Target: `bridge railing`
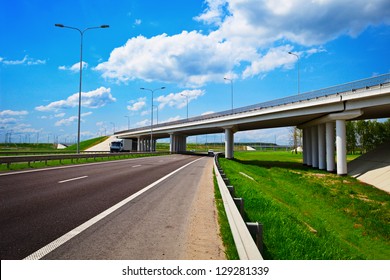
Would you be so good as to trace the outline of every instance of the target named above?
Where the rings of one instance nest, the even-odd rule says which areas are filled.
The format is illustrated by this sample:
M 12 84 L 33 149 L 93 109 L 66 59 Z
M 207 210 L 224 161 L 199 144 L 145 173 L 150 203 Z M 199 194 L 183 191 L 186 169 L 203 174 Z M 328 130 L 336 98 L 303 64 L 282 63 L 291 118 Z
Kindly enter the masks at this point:
M 256 104 L 238 108 L 209 114 L 176 121 L 157 124 L 153 125 L 153 129 L 168 126 L 187 123 L 196 121 L 200 121 L 209 119 L 242 113 L 255 110 L 259 110 L 293 103 L 305 101 L 342 93 L 349 92 L 353 93 L 357 90 L 377 86 L 390 85 L 390 73 L 385 74 L 365 79 L 355 81 L 322 89 L 311 91 L 297 95 L 290 96 Z M 150 129 L 150 126 L 146 126 L 122 131 L 114 133 L 117 134 L 135 132 Z

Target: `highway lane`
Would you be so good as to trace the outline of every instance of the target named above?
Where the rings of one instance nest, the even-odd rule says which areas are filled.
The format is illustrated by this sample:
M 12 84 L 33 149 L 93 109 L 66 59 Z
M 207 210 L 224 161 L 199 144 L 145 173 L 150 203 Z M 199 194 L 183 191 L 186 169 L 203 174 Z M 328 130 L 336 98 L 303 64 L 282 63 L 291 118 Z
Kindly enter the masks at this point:
M 181 155 L 166 156 L 143 158 L 75 166 L 63 168 L 51 168 L 43 171 L 25 172 L 14 172 L 0 175 L 0 245 L 1 259 L 22 259 L 59 237 L 129 196 L 176 169 L 194 160 L 194 157 Z
M 148 260 L 155 259 L 161 260 L 184 259 L 188 245 L 188 237 L 189 225 L 196 195 L 204 182 L 200 179 L 205 172 L 211 173 L 212 165 L 207 165 L 212 158 L 203 157 L 178 171 L 137 197 L 111 213 L 44 257 L 44 259 L 77 259 L 81 260 L 92 259 L 107 259 L 111 260 L 122 259 Z M 210 228 L 210 234 L 214 234 Z

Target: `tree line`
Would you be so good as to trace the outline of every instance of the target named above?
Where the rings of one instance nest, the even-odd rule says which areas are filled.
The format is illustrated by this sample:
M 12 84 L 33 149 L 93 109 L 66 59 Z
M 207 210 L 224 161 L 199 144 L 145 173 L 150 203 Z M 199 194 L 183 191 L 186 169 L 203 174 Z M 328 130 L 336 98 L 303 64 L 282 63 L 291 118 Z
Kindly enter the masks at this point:
M 347 151 L 352 154 L 357 153 L 365 153 L 373 149 L 379 145 L 387 141 L 390 141 L 390 118 L 385 121 L 370 120 L 346 121 L 346 133 Z M 303 134 L 302 130 L 295 127 L 290 127 L 290 145 L 297 154 L 297 147 L 302 147 L 302 142 Z
M 355 152 L 365 153 L 373 149 L 379 145 L 389 140 L 390 140 L 390 119 L 385 120 L 384 122 L 375 120 L 366 120 L 350 121 L 346 123 L 347 147 L 348 153 L 357 153 Z

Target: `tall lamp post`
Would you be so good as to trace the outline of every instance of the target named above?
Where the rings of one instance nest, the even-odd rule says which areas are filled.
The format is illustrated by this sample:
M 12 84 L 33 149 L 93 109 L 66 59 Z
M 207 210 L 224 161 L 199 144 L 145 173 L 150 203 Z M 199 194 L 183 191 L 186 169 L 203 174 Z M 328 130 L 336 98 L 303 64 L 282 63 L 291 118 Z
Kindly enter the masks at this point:
M 186 101 L 187 113 L 187 121 L 189 116 L 188 113 L 188 107 L 189 105 L 188 94 L 181 94 L 181 96 L 185 96 L 186 97 Z
M 130 128 L 130 116 L 123 116 L 128 119 L 128 131 Z
M 291 52 L 287 52 L 291 55 L 292 55 L 296 56 L 298 65 L 298 96 L 300 93 L 300 56 L 298 54 Z
M 141 90 L 145 90 L 150 91 L 152 95 L 151 110 L 151 136 L 150 140 L 151 142 L 149 146 L 150 146 L 150 152 L 152 152 L 153 148 L 152 149 L 153 145 L 153 100 L 154 92 L 158 90 L 162 90 L 166 88 L 165 87 L 155 88 L 157 89 L 153 89 L 143 88 L 142 86 Z
M 224 80 L 226 80 L 230 81 L 231 85 L 231 111 L 233 115 L 233 79 L 231 79 L 224 77 Z
M 78 125 L 77 146 L 77 154 L 81 153 L 80 152 L 80 133 L 81 105 L 81 101 L 82 81 L 82 65 L 83 45 L 83 36 L 86 31 L 91 29 L 108 28 L 109 28 L 109 25 L 103 25 L 96 27 L 90 27 L 83 30 L 81 30 L 78 28 L 62 25 L 64 24 L 55 24 L 56 27 L 72 29 L 77 30 L 80 34 L 81 38 L 80 42 L 80 71 L 79 90 L 79 94 L 78 115 Z
M 293 55 L 297 58 L 298 68 L 298 96 L 300 93 L 300 56 L 298 54 L 291 52 L 287 52 L 291 55 Z M 294 146 L 295 154 L 297 154 L 297 135 L 298 133 L 296 125 L 294 128 L 293 135 Z

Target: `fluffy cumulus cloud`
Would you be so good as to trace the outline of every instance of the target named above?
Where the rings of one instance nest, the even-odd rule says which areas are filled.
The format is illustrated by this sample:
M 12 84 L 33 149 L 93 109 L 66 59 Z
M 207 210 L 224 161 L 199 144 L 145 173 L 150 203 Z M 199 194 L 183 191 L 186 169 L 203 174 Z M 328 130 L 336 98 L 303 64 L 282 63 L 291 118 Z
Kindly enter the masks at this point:
M 141 97 L 143 98 L 139 98 L 136 100 L 132 100 L 128 103 L 130 103 L 127 107 L 128 110 L 130 111 L 134 111 L 134 112 L 138 111 L 142 109 L 146 106 L 146 97 Z
M 99 108 L 107 105 L 116 101 L 116 99 L 112 96 L 110 88 L 101 87 L 95 90 L 87 92 L 82 92 L 81 105 L 87 108 Z M 72 108 L 78 106 L 79 98 L 79 93 L 75 93 L 64 100 L 55 101 L 47 105 L 38 106 L 35 109 L 42 112 L 55 111 L 56 112 L 65 109 Z
M 68 126 L 72 124 L 78 120 L 78 116 L 71 116 L 71 117 L 59 120 L 60 121 L 55 122 L 55 126 Z M 92 114 L 92 112 L 81 113 L 81 120 L 82 122 L 83 120 L 82 118 L 88 116 Z
M 58 69 L 61 70 L 69 71 L 74 72 L 79 72 L 80 68 L 80 63 L 78 62 L 76 63 L 71 66 L 59 66 Z M 88 68 L 88 63 L 87 63 L 83 61 L 82 64 L 82 68 L 84 69 Z
M 111 54 L 109 60 L 98 65 L 95 70 L 102 71 L 105 78 L 114 79 L 124 82 L 137 79 L 148 81 L 175 82 L 185 86 L 195 87 L 214 80 L 223 79 L 223 74 L 229 71 L 240 60 L 229 59 L 232 53 L 237 52 L 229 42 L 217 42 L 212 37 L 204 35 L 196 31 L 189 32 L 183 31 L 182 33 L 172 36 L 165 34 L 153 37 L 149 39 L 145 37 L 141 36 L 128 40 L 124 46 L 114 49 Z M 233 57 L 240 57 L 239 52 Z
M 26 110 L 21 111 L 5 110 L 4 111 L 0 111 L 0 115 L 1 117 L 8 116 L 21 116 L 29 114 L 27 113 L 29 112 L 25 111 Z
M 207 35 L 199 31 L 187 31 L 171 36 L 164 34 L 149 38 L 142 36 L 129 39 L 126 44 L 113 50 L 108 61 L 99 64 L 95 69 L 102 72 L 103 77 L 121 82 L 138 79 L 179 84 L 183 86 L 198 87 L 210 82 L 222 81 L 225 74 L 234 73 L 241 78 L 247 78 L 266 73 L 280 67 L 290 68 L 296 61 L 287 51 L 293 51 L 293 45 L 301 45 L 302 55 L 310 55 L 324 50 L 321 45 L 342 35 L 357 36 L 370 25 L 390 24 L 390 0 L 347 0 L 343 1 L 335 0 L 258 0 L 205 0 L 205 11 L 193 19 L 208 25 L 211 30 Z
M 187 104 L 187 99 L 189 103 L 194 100 L 201 96 L 205 94 L 204 90 L 200 90 L 198 89 L 196 90 L 185 90 L 181 92 L 177 93 L 171 93 L 167 95 L 163 95 L 158 97 L 156 101 L 160 103 L 159 105 L 159 109 L 163 109 L 166 106 L 178 108 L 184 108 Z

